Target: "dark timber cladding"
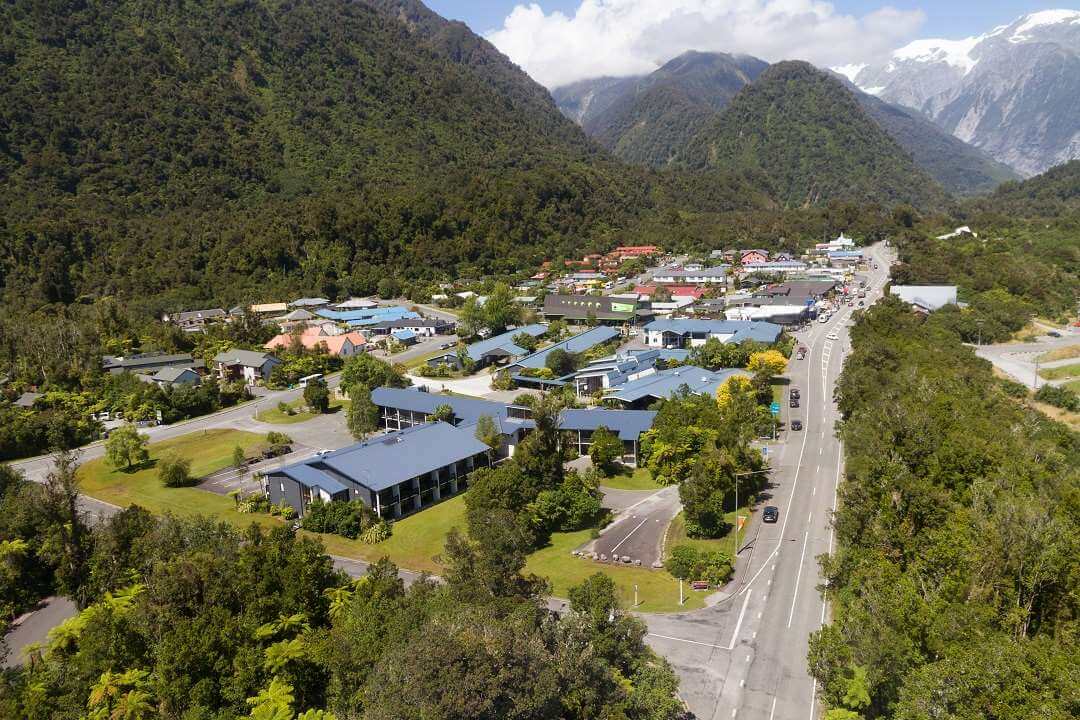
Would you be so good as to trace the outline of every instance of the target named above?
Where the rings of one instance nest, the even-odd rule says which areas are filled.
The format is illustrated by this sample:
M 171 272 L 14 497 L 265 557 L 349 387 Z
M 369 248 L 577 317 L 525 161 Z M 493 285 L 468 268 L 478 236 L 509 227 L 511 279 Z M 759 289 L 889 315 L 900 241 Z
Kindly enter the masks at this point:
M 285 501 L 303 517 L 309 505 L 317 499 L 327 502 L 359 500 L 373 509 L 382 518 L 396 518 L 416 511 L 466 489 L 468 472 L 489 463 L 490 448 L 475 438 L 473 429 L 459 429 L 442 422 L 432 422 L 381 436 L 266 473 L 264 485 L 269 500 L 275 504 Z
M 645 314 L 651 317 L 651 313 L 643 309 L 636 297 L 597 296 L 591 295 L 556 295 L 545 296 L 543 314 L 547 320 L 562 319 L 573 321 L 584 321 L 592 319 L 605 324 L 633 323 Z

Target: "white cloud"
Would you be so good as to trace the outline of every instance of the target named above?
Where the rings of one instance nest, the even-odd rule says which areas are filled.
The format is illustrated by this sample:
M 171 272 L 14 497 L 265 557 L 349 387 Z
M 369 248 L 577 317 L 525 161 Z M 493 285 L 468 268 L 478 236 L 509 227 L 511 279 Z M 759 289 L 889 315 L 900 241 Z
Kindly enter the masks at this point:
M 837 13 L 830 3 L 811 0 L 583 0 L 572 16 L 557 11 L 546 13 L 539 4 L 517 5 L 504 21 L 503 27 L 489 32 L 486 37 L 541 84 L 551 88 L 582 79 L 604 75 L 621 76 L 650 72 L 668 60 L 688 50 L 747 53 L 771 62 L 786 59 L 803 59 L 824 67 L 877 60 L 913 36 L 926 18 L 921 11 L 902 11 L 886 6 L 860 17 Z

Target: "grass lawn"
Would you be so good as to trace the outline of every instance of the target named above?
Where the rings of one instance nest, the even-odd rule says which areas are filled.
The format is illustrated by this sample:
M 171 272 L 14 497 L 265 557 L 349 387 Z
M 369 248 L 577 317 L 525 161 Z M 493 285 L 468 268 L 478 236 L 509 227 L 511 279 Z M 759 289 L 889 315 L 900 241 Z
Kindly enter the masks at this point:
M 634 597 L 634 584 L 638 586 L 640 604 L 635 610 L 643 612 L 675 612 L 700 608 L 704 606 L 704 600 L 708 593 L 691 591 L 687 582 L 684 587 L 686 602 L 682 607 L 678 604 L 679 582 L 664 570 L 655 570 L 639 567 L 606 564 L 572 556 L 571 552 L 590 539 L 590 530 L 583 530 L 575 532 L 554 534 L 549 545 L 534 552 L 528 558 L 525 571 L 549 579 L 555 597 L 566 598 L 571 587 L 580 583 L 597 572 L 608 575 L 615 581 L 621 598 L 628 609 L 632 606 Z
M 1080 378 L 1063 383 L 1063 387 L 1064 387 L 1077 393 L 1080 394 Z
M 1040 369 L 1039 374 L 1042 378 L 1049 380 L 1055 380 L 1075 377 L 1080 376 L 1080 362 L 1049 368 Z
M 601 478 L 600 486 L 622 490 L 640 491 L 660 489 L 662 486 L 655 482 L 651 472 L 645 468 L 632 469 L 626 467 L 624 472 L 609 478 Z
M 1051 362 L 1061 360 L 1076 358 L 1080 358 L 1080 343 L 1058 348 L 1045 352 L 1038 356 L 1039 362 Z
M 700 551 L 719 551 L 731 556 L 735 545 L 730 531 L 720 538 L 711 538 L 707 539 L 691 538 L 686 535 L 684 515 L 680 512 L 672 521 L 668 528 L 664 547 L 666 553 L 670 553 L 671 548 L 680 545 L 689 545 Z M 739 512 L 743 518 L 744 526 L 740 533 L 740 542 L 745 542 L 745 526 L 748 522 L 752 512 L 750 508 L 744 505 Z M 729 524 L 734 521 L 734 512 L 725 513 L 725 519 Z
M 192 460 L 191 471 L 193 476 L 200 477 L 231 466 L 233 448 L 238 445 L 250 452 L 266 444 L 264 436 L 244 431 L 221 429 L 212 429 L 149 445 L 151 461 L 150 465 L 129 473 L 111 468 L 103 458 L 88 461 L 78 469 L 78 478 L 83 492 L 94 498 L 123 507 L 137 504 L 156 514 L 171 512 L 178 515 L 205 514 L 245 528 L 252 522 L 269 525 L 279 521 L 265 515 L 237 513 L 230 498 L 195 488 L 166 488 L 161 483 L 152 464 L 165 453 L 173 452 Z
M 277 407 L 259 412 L 256 416 L 257 421 L 273 424 L 295 424 L 315 418 L 317 414 L 304 411 L 298 411 L 293 415 L 288 415 Z M 331 398 L 328 414 L 332 414 L 347 408 L 347 400 Z M 299 399 L 287 405 L 295 409 L 303 405 L 303 400 Z
M 452 527 L 457 527 L 463 532 L 467 531 L 464 496 L 458 495 L 394 523 L 392 537 L 375 545 L 369 545 L 335 535 L 306 533 L 322 540 L 330 554 L 374 561 L 386 556 L 402 568 L 439 574 L 443 569 L 433 559 L 443 551 L 445 537 Z

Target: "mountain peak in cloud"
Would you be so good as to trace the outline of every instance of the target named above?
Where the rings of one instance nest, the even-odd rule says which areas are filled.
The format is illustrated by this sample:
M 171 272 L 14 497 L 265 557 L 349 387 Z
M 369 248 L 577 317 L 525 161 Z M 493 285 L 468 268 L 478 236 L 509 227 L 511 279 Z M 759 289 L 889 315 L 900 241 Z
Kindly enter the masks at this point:
M 884 57 L 894 48 L 911 38 L 925 20 L 922 11 L 904 11 L 885 6 L 860 17 L 838 13 L 831 4 L 812 0 L 583 0 L 572 14 L 545 11 L 539 3 L 517 5 L 507 17 L 502 27 L 487 34 L 487 38 L 542 85 L 552 88 L 590 77 L 639 75 L 651 72 L 668 60 L 690 50 L 744 53 L 772 61 L 795 57 L 826 66 L 840 65 Z

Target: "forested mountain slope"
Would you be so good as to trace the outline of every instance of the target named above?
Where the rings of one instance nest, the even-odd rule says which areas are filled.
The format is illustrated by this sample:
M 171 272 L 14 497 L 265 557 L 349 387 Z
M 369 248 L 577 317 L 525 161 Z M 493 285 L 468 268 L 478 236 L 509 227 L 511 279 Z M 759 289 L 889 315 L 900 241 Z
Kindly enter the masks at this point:
M 749 56 L 714 53 L 688 52 L 677 57 L 649 75 L 621 86 L 621 95 L 603 109 L 585 114 L 581 122 L 587 134 L 624 161 L 658 167 L 667 166 L 699 129 L 728 104 L 734 95 L 758 76 L 768 66 L 765 62 Z
M 865 113 L 853 96 L 838 80 L 804 62 L 790 61 L 772 65 L 733 99 L 725 111 L 704 127 L 684 149 L 678 160 L 690 168 L 761 169 L 773 182 L 779 199 L 793 205 L 813 203 L 824 197 L 887 203 L 907 202 L 921 208 L 940 207 L 948 201 L 942 188 L 914 164 L 910 156 Z
M 1080 160 L 1075 160 L 1054 167 L 1042 174 L 1023 181 L 1003 184 L 991 196 L 972 200 L 965 205 L 969 211 L 1035 218 L 1064 217 L 1080 213 Z
M 46 0 L 8 3 L 0 9 L 0 240 L 4 294 L 29 306 L 116 294 L 172 309 L 210 297 L 226 303 L 302 287 L 328 294 L 369 291 L 385 274 L 431 275 L 441 269 L 509 270 L 543 256 L 542 243 L 569 253 L 655 210 L 653 177 L 612 161 L 558 112 L 547 93 L 479 37 L 411 2 L 231 3 L 164 3 L 148 0 L 80 3 Z
M 865 112 L 871 118 L 910 155 L 916 164 L 951 192 L 963 196 L 989 192 L 1005 181 L 1019 180 L 1019 175 L 1009 167 L 993 159 L 983 151 L 946 132 L 916 111 L 886 102 L 860 90 L 854 90 L 854 95 Z

